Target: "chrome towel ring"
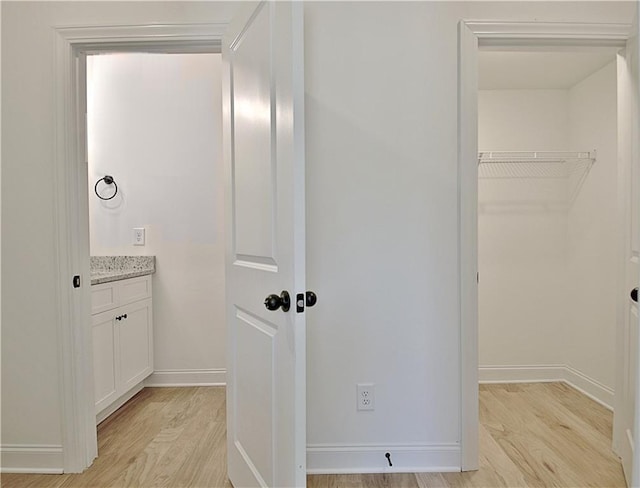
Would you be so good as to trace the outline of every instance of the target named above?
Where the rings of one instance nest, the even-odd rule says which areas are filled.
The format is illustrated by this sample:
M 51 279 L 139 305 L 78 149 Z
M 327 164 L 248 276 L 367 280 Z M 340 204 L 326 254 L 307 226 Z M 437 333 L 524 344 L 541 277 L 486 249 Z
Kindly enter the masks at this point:
M 114 198 L 118 192 L 118 188 L 113 177 L 109 175 L 105 175 L 105 176 L 97 181 L 94 187 L 94 190 L 97 196 L 102 200 L 110 200 Z M 104 197 L 99 194 L 98 189 L 98 185 L 102 180 L 107 185 L 114 185 L 114 191 L 112 195 L 108 197 Z

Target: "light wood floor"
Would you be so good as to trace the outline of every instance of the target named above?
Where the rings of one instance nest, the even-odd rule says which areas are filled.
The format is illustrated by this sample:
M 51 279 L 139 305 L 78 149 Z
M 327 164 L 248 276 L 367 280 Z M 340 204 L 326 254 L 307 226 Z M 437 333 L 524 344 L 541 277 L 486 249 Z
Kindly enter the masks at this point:
M 480 470 L 468 473 L 429 473 L 374 475 L 325 475 L 308 477 L 309 488 L 392 487 L 397 488 L 466 487 L 625 487 L 621 465 L 611 451 L 612 416 L 610 412 L 578 392 L 560 382 L 512 385 L 481 385 L 480 390 Z M 211 488 L 232 487 L 226 478 L 225 425 L 225 393 L 222 387 L 200 387 L 196 388 L 147 388 L 98 428 L 99 457 L 86 472 L 78 475 L 25 475 L 3 474 L 0 480 L 3 488 L 72 488 L 126 487 Z

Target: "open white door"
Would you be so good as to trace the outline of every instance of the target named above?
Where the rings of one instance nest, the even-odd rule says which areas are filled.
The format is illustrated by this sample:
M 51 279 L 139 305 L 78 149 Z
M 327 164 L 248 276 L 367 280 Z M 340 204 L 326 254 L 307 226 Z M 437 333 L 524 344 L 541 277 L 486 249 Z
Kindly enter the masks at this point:
M 628 486 L 640 487 L 640 462 L 639 425 L 640 417 L 636 408 L 640 405 L 640 378 L 638 361 L 640 348 L 640 317 L 637 300 L 637 289 L 640 279 L 640 131 L 638 119 L 640 96 L 638 17 L 636 13 L 632 36 L 628 41 L 624 54 L 618 57 L 618 89 L 619 158 L 620 162 L 619 185 L 621 196 L 621 216 L 624 247 L 624 264 L 620 274 L 624 277 L 621 292 L 617 344 L 617 367 L 616 402 L 614 416 L 614 448 L 621 458 Z
M 277 487 L 306 486 L 306 357 L 304 301 L 296 300 L 296 294 L 305 294 L 304 127 L 303 29 L 302 4 L 285 2 L 264 2 L 248 5 L 233 21 L 223 41 L 223 104 L 225 140 L 227 251 L 226 255 L 227 305 L 227 422 L 228 476 L 235 487 Z M 291 305 L 268 311 L 265 298 L 273 294 L 270 305 L 276 307 L 284 291 L 290 294 Z

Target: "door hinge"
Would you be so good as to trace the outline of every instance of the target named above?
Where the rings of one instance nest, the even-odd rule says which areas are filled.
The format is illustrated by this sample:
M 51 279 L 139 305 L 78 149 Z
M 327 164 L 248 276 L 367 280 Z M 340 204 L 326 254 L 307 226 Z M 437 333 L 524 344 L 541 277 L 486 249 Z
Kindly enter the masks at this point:
M 80 275 L 75 275 L 72 280 L 73 286 L 74 288 L 78 288 L 81 286 L 81 282 Z

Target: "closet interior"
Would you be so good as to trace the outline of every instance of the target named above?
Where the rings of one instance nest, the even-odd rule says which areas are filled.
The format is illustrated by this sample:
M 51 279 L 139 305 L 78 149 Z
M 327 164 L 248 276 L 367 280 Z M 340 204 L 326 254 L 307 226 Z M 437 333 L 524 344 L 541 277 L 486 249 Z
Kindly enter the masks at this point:
M 617 77 L 615 53 L 602 50 L 595 52 L 503 52 L 481 51 L 479 58 L 478 118 L 479 122 L 478 189 L 479 337 L 480 382 L 543 381 L 563 380 L 609 407 L 613 406 L 617 271 L 619 246 L 617 227 Z

